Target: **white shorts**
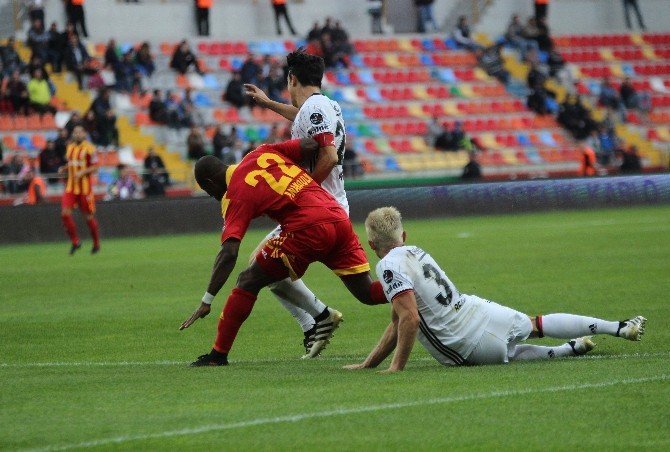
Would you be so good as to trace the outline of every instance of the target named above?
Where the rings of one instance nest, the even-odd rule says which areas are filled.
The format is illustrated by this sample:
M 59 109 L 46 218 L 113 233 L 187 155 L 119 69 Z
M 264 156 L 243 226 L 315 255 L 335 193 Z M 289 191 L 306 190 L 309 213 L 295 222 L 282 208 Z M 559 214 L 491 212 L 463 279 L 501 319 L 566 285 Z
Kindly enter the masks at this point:
M 492 302 L 487 305 L 490 310 L 490 317 L 489 322 L 480 340 L 465 361 L 469 364 L 500 364 L 509 362 L 509 357 L 514 351 L 517 344 L 527 339 L 532 331 L 532 324 L 530 319 L 527 315 L 496 303 Z

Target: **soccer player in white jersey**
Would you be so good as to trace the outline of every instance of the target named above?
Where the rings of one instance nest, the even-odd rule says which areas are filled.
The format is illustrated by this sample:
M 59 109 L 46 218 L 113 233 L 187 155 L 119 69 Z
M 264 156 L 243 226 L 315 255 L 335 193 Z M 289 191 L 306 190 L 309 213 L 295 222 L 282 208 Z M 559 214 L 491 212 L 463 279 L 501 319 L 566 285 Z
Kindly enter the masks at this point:
M 381 259 L 376 268 L 387 298 L 392 304 L 392 320 L 377 345 L 362 363 L 344 366 L 349 369 L 375 368 L 395 349 L 395 353 L 387 373 L 404 370 L 416 338 L 438 362 L 444 365 L 493 364 L 519 360 L 532 360 L 583 355 L 594 348 L 590 335 L 606 334 L 636 341 L 644 334 L 646 319 L 640 316 L 619 322 L 569 314 L 555 314 L 533 317 L 476 296 L 461 294 L 432 257 L 422 249 L 404 244 L 406 237 L 398 210 L 392 207 L 383 207 L 370 213 L 365 223 L 370 246 Z M 564 344 L 552 347 L 522 344 L 526 339 L 545 336 L 564 339 L 575 338 Z
M 249 84 L 245 85 L 246 92 L 259 106 L 267 108 L 293 122 L 291 130 L 292 138 L 301 138 L 312 137 L 321 143 L 331 144 L 320 148 L 319 154 L 315 160 L 307 163 L 311 176 L 340 203 L 348 214 L 349 207 L 344 187 L 342 164 L 346 143 L 345 128 L 340 105 L 321 93 L 321 85 L 325 67 L 323 59 L 318 56 L 310 55 L 298 50 L 287 55 L 288 75 L 288 89 L 291 99 L 291 105 L 281 103 L 271 100 L 260 88 Z M 300 324 L 304 334 L 305 358 L 316 357 L 327 344 L 342 319 L 341 313 L 327 306 L 315 296 L 302 280 L 293 281 L 287 279 L 270 286 L 272 292 Z M 266 237 L 252 255 L 254 257 L 266 241 L 280 232 L 278 227 Z

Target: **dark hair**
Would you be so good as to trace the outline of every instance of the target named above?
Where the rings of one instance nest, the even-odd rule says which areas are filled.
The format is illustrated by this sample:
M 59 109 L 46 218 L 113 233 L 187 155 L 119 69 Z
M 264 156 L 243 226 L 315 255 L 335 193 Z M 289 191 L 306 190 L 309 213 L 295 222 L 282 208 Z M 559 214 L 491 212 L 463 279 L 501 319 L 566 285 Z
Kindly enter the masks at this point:
M 314 86 L 321 88 L 325 66 L 323 58 L 305 53 L 304 49 L 301 48 L 287 55 L 287 62 L 289 74 L 294 75 L 302 86 Z

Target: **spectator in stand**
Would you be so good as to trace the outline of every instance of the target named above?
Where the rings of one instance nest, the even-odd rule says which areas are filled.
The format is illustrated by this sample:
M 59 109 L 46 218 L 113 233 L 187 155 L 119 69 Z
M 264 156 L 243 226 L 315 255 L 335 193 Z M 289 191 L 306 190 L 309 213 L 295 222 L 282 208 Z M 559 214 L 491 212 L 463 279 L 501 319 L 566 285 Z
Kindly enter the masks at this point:
M 242 142 L 238 137 L 237 128 L 234 126 L 232 126 L 230 132 L 226 137 L 226 141 L 221 154 L 221 159 L 225 164 L 230 165 L 238 163 L 241 159 L 243 155 Z
M 37 56 L 46 62 L 48 55 L 48 45 L 50 36 L 41 20 L 37 19 L 32 22 L 31 28 L 28 31 L 26 43 L 31 50 L 33 56 Z
M 642 167 L 640 159 L 636 145 L 631 145 L 628 150 L 622 153 L 622 162 L 620 168 L 621 173 L 628 174 L 633 174 L 642 172 Z
M 112 71 L 116 72 L 117 68 L 120 63 L 120 59 L 119 54 L 120 52 L 114 39 L 110 39 L 105 49 L 104 58 L 104 66 Z
M 283 16 L 289 29 L 292 36 L 296 36 L 296 33 L 292 25 L 287 9 L 286 0 L 270 0 L 272 4 L 274 12 L 276 29 L 277 35 L 281 35 L 282 33 L 280 22 L 280 17 Z
M 246 105 L 247 99 L 244 93 L 243 83 L 239 71 L 234 71 L 232 77 L 227 86 L 223 95 L 223 100 L 230 103 L 234 106 L 239 109 Z
M 153 91 L 153 95 L 149 104 L 149 116 L 152 121 L 159 124 L 165 125 L 168 121 L 168 115 L 167 108 L 163 99 L 162 94 L 160 90 L 157 89 Z
M 504 37 L 507 44 L 515 48 L 520 52 L 522 60 L 525 60 L 527 52 L 532 49 L 539 50 L 536 40 L 528 39 L 527 38 L 524 33 L 524 28 L 518 14 L 514 14 L 511 19 Z
M 267 89 L 267 93 L 269 98 L 273 101 L 283 103 L 287 103 L 286 99 L 284 98 L 283 93 L 286 88 L 286 78 L 281 67 L 276 65 L 271 69 L 270 73 L 265 82 Z
M 62 33 L 62 40 L 63 38 L 64 47 L 66 47 L 70 41 L 70 38 L 74 35 L 78 36 L 79 38 L 79 34 L 75 26 L 72 22 L 68 21 L 66 24 L 65 29 Z
M 64 52 L 67 41 L 64 41 L 64 35 L 58 31 L 56 22 L 53 22 L 48 32 L 49 37 L 47 49 L 47 56 L 46 60 L 51 66 L 53 72 L 60 73 L 62 69 L 62 65 L 64 56 Z
M 534 0 L 535 19 L 539 22 L 547 18 L 548 12 L 549 0 Z
M 349 36 L 347 32 L 341 25 L 341 21 L 335 21 L 333 29 L 331 33 L 331 37 L 335 46 L 337 47 L 339 51 L 345 54 L 350 55 L 353 51 L 353 47 L 349 40 Z
M 26 115 L 28 114 L 29 100 L 29 94 L 26 86 L 21 77 L 19 70 L 18 69 L 13 71 L 11 77 L 8 78 L 4 84 L 4 94 L 11 104 L 14 113 Z
M 131 170 L 126 164 L 119 164 L 117 167 L 118 176 L 116 181 L 111 184 L 108 188 L 108 195 L 106 199 L 126 200 L 133 199 L 137 199 L 142 197 L 141 189 L 137 183 Z
M 166 186 L 170 185 L 169 175 L 160 156 L 155 153 L 153 147 L 148 147 L 148 153 L 144 161 L 144 167 L 145 171 L 143 176 L 144 184 L 144 192 L 147 197 L 156 196 L 164 196 Z
M 550 52 L 553 48 L 553 43 L 550 36 L 550 31 L 545 17 L 542 19 L 538 20 L 537 24 L 538 34 L 536 38 L 537 43 L 540 50 L 546 52 Z
M 47 188 L 46 184 L 40 175 L 36 174 L 35 169 L 30 167 L 23 178 L 24 183 L 27 187 L 27 192 L 24 198 L 15 203 L 15 205 L 22 203 L 33 205 L 44 203 L 46 200 Z
M 29 168 L 27 164 L 22 157 L 22 156 L 17 153 L 12 156 L 9 162 L 4 168 L 4 172 L 6 176 L 9 176 L 9 180 L 6 181 L 6 190 L 11 194 L 16 194 L 24 192 L 28 188 L 23 179 L 23 175 L 27 173 Z
M 136 67 L 133 61 L 133 51 L 128 51 L 123 56 L 116 67 L 115 73 L 116 83 L 116 90 L 123 92 L 141 91 L 141 75 L 136 69 Z
M 264 141 L 264 143 L 270 144 L 274 144 L 280 142 L 281 142 L 281 135 L 278 124 L 277 123 L 273 123 L 271 127 L 270 131 L 267 137 Z
M 187 118 L 189 118 L 189 123 L 192 125 L 204 126 L 204 120 L 203 116 L 195 105 L 192 99 L 192 88 L 189 87 L 184 90 L 184 94 L 181 101 L 180 106 L 184 113 Z
M 205 152 L 205 142 L 202 134 L 197 127 L 193 127 L 190 133 L 187 138 L 187 154 L 189 159 L 195 161 L 208 154 Z
M 29 82 L 27 87 L 30 105 L 31 109 L 40 114 L 48 113 L 55 114 L 57 109 L 50 105 L 51 99 L 51 89 L 48 82 L 44 78 L 43 71 L 38 68 L 33 72 L 33 77 Z
M 580 175 L 585 177 L 596 176 L 596 155 L 593 149 L 584 143 L 580 143 L 578 146 L 580 153 Z
M 69 135 L 68 130 L 64 128 L 59 128 L 57 134 L 55 141 L 54 139 L 55 154 L 59 157 L 61 161 L 65 162 L 66 158 L 66 154 Z
M 135 61 L 136 69 L 143 75 L 150 78 L 155 70 L 155 64 L 151 52 L 150 47 L 148 42 L 143 42 L 140 46 L 138 50 L 135 55 Z
M 457 26 L 453 33 L 453 37 L 457 44 L 461 47 L 471 51 L 481 48 L 471 37 L 471 33 L 470 28 L 468 24 L 468 20 L 466 16 L 461 15 L 458 20 Z
M 439 119 L 439 116 L 435 115 L 432 119 L 430 123 L 428 124 L 428 128 L 425 140 L 428 146 L 436 147 L 436 142 L 438 137 L 443 134 L 445 130 L 442 124 Z
M 479 64 L 487 74 L 496 78 L 506 86 L 509 81 L 510 74 L 504 67 L 504 65 L 501 54 L 502 44 L 496 44 L 485 49 L 478 48 L 475 52 Z
M 15 40 L 12 36 L 7 41 L 6 45 L 0 48 L 0 57 L 3 63 L 5 74 L 11 74 L 16 70 L 23 71 L 25 66 L 18 53 L 15 48 Z
M 639 27 L 644 31 L 646 28 L 637 0 L 623 0 L 623 6 L 625 15 L 626 27 L 630 30 L 632 30 L 632 23 L 630 17 L 630 9 L 633 9 L 636 15 Z
M 342 168 L 345 179 L 355 179 L 360 177 L 363 175 L 364 171 L 359 159 L 358 154 L 355 149 L 356 149 L 355 144 L 350 145 L 352 146 L 347 146 L 347 150 L 344 155 L 343 158 Z
M 473 147 L 472 140 L 463 128 L 463 125 L 461 121 L 456 121 L 454 124 L 454 128 L 450 131 L 452 143 L 451 144 L 451 148 L 454 150 L 463 150 L 472 151 Z
M 90 110 L 93 110 L 95 114 L 97 122 L 97 130 L 99 135 L 100 146 L 118 145 L 118 131 L 116 127 L 116 116 L 111 106 L 110 97 L 110 90 L 107 88 L 102 88 L 99 92 L 98 96 L 91 105 Z
M 54 140 L 48 140 L 44 149 L 41 150 L 39 156 L 39 161 L 40 173 L 46 175 L 56 175 L 59 169 L 65 162 L 58 154 Z M 51 184 L 57 183 L 60 179 L 57 177 L 49 177 L 47 181 Z
M 318 38 L 320 39 L 315 39 L 311 41 L 308 42 L 306 46 L 305 53 L 312 55 L 320 56 L 323 57 L 324 55 L 321 45 L 321 37 Z
M 619 90 L 620 98 L 626 109 L 636 109 L 647 113 L 651 108 L 651 101 L 650 96 L 646 93 L 638 93 L 631 81 L 630 77 L 626 77 L 622 83 Z
M 321 34 L 325 33 L 332 34 L 334 28 L 333 19 L 330 17 L 326 17 L 325 22 L 324 20 L 324 25 L 321 30 Z
M 32 55 L 29 62 L 25 69 L 28 74 L 33 74 L 38 69 L 42 70 L 42 74 L 45 80 L 50 81 L 50 79 L 43 60 L 36 55 Z
M 321 28 L 318 21 L 315 21 L 312 28 L 309 31 L 306 37 L 306 41 L 308 42 L 314 40 L 319 40 L 321 36 Z
M 216 158 L 222 159 L 224 150 L 227 144 L 227 137 L 224 133 L 220 125 L 217 125 L 214 133 L 212 137 L 212 153 Z
M 601 106 L 615 110 L 619 110 L 622 107 L 621 100 L 616 90 L 612 85 L 610 81 L 609 77 L 604 77 L 601 83 L 600 90 L 599 99 L 598 101 Z
M 527 76 L 527 85 L 531 90 L 540 87 L 544 87 L 547 77 L 539 68 L 537 64 L 531 62 L 530 69 Z
M 434 0 L 414 0 L 414 3 L 417 8 L 418 16 L 418 33 L 425 33 L 430 30 L 432 32 L 438 32 L 438 27 L 433 17 L 433 6 Z
M 183 75 L 187 73 L 190 67 L 193 66 L 194 70 L 202 76 L 203 72 L 200 68 L 196 57 L 191 50 L 187 41 L 183 39 L 176 47 L 170 63 L 170 67 Z
M 573 137 L 578 140 L 582 140 L 589 136 L 596 126 L 594 122 L 590 117 L 589 112 L 582 103 L 580 97 L 575 95 L 568 95 L 565 101 L 560 105 L 557 120 L 561 124 L 572 133 Z
M 169 128 L 180 129 L 184 127 L 193 127 L 183 110 L 181 102 L 175 94 L 168 91 L 166 94 L 165 104 L 167 113 L 167 124 Z
M 45 23 L 44 0 L 30 0 L 28 5 L 29 11 L 29 18 L 31 22 L 38 20 L 42 21 L 42 23 Z
M 547 91 L 543 85 L 535 85 L 528 96 L 527 101 L 527 105 L 529 109 L 535 112 L 540 115 L 545 115 L 550 113 L 548 102 L 549 96 Z
M 246 59 L 242 65 L 240 69 L 241 80 L 243 84 L 252 84 L 256 85 L 260 84 L 260 79 L 262 71 L 261 67 L 256 61 L 254 54 L 248 54 Z
M 86 28 L 85 17 L 84 4 L 85 0 L 63 0 L 66 5 L 66 14 L 69 22 L 72 22 L 73 25 L 80 30 L 81 34 L 86 38 L 88 37 L 88 33 Z
M 210 10 L 212 6 L 213 0 L 194 0 L 195 5 L 196 17 L 196 23 L 198 32 L 198 36 L 209 36 L 210 32 L 209 17 Z
M 84 46 L 79 40 L 79 38 L 76 34 L 70 35 L 70 40 L 64 56 L 65 64 L 68 70 L 74 74 L 77 80 L 80 91 L 83 89 L 83 76 L 87 70 L 87 65 L 90 59 L 89 55 Z
M 78 126 L 83 126 L 84 122 L 79 112 L 74 111 L 65 125 L 65 129 L 67 133 L 67 142 L 72 135 L 74 128 Z M 66 146 L 68 144 L 66 141 Z
M 88 110 L 84 116 L 82 120 L 82 126 L 87 133 L 89 137 L 91 142 L 97 146 L 102 145 L 98 128 L 98 122 L 94 110 Z
M 384 14 L 384 0 L 368 0 L 368 7 L 367 11 L 371 18 L 371 30 L 372 34 L 383 34 L 382 21 Z
M 596 154 L 599 163 L 604 166 L 608 165 L 619 147 L 618 141 L 616 135 L 613 130 L 609 131 L 606 127 L 600 125 L 594 133 L 597 139 L 597 144 L 595 147 L 597 150 Z
M 471 181 L 481 179 L 482 175 L 481 167 L 477 159 L 477 153 L 471 150 L 468 155 L 469 155 L 469 161 L 463 169 L 463 172 L 460 179 Z

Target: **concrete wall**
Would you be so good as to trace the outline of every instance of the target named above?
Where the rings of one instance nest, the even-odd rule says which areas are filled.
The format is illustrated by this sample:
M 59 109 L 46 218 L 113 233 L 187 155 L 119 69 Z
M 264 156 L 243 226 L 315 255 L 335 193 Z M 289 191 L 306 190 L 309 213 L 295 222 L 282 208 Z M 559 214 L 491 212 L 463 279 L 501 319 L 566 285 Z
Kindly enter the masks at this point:
M 582 209 L 649 204 L 670 204 L 670 174 L 643 176 L 510 182 L 350 191 L 351 219 L 362 222 L 372 209 L 390 204 L 398 207 L 406 218 L 440 217 L 475 214 L 479 215 L 562 209 Z M 221 226 L 220 206 L 210 198 L 184 198 L 98 203 L 98 215 L 102 237 L 119 237 L 219 231 Z M 59 205 L 0 207 L 0 244 L 52 241 L 65 241 L 65 234 L 60 227 Z M 255 222 L 253 226 L 271 229 L 272 223 L 262 219 Z M 82 236 L 87 237 L 88 232 L 77 213 L 76 216 Z
M 621 33 L 626 31 L 622 4 L 622 0 L 552 0 L 549 6 L 549 23 L 552 33 L 556 35 L 567 34 Z M 496 0 L 475 29 L 497 37 L 505 32 L 510 16 L 514 13 L 518 13 L 524 18 L 533 14 L 533 2 L 529 0 Z M 640 8 L 649 31 L 655 32 L 670 31 L 670 0 L 639 0 Z M 633 24 L 637 27 L 637 20 L 633 17 Z

